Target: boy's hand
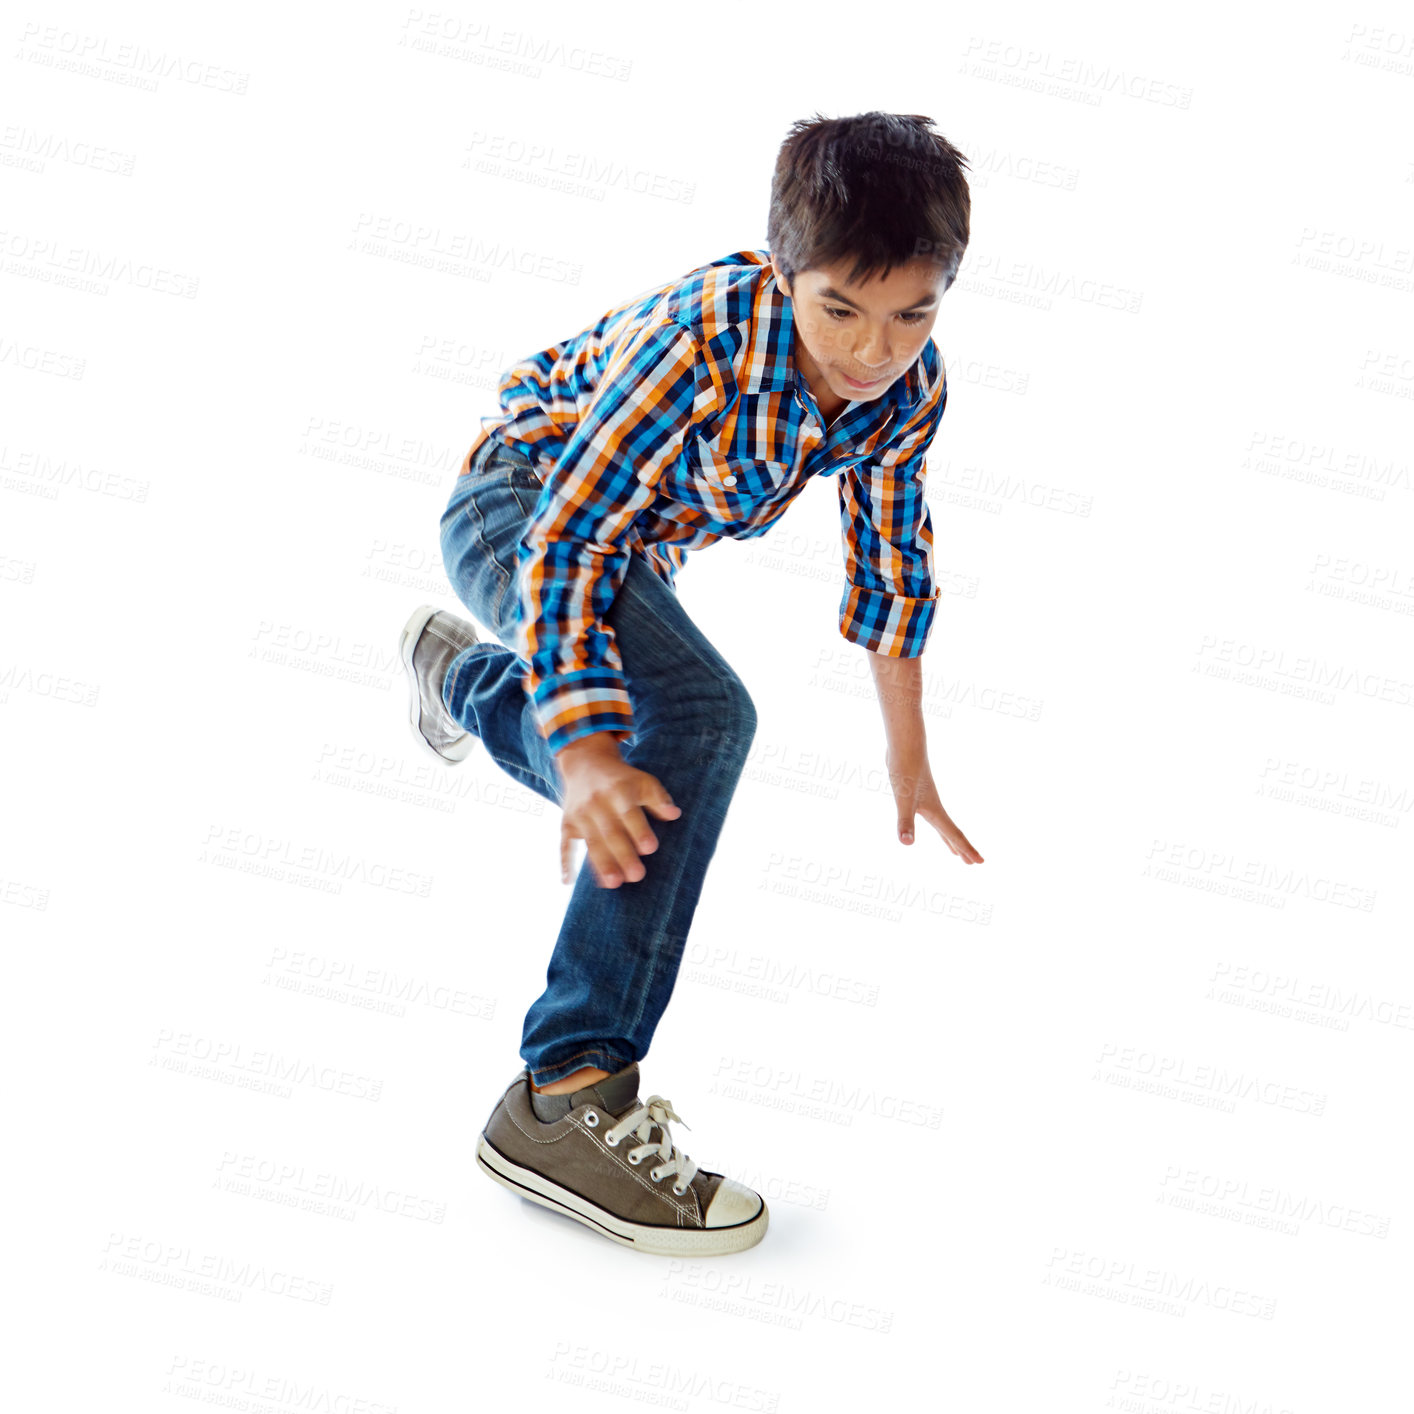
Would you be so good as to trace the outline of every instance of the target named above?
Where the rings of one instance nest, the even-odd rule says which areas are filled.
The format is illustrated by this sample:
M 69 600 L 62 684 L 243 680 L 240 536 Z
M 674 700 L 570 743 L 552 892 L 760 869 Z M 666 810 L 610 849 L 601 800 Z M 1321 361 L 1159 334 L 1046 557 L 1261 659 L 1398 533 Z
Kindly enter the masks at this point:
M 886 765 L 897 804 L 899 838 L 904 845 L 913 843 L 915 812 L 934 826 L 952 851 L 969 864 L 985 861 L 943 809 L 927 758 L 925 741 L 921 738 L 897 750 L 886 748 Z
M 564 787 L 561 851 L 562 884 L 570 881 L 571 840 L 584 839 L 590 864 L 601 887 L 617 888 L 624 879 L 636 882 L 647 874 L 638 856 L 656 851 L 658 843 L 643 812 L 646 808 L 662 819 L 676 819 L 682 814 L 659 779 L 626 763 L 620 754 L 617 733 L 600 731 L 572 742 L 555 756 Z

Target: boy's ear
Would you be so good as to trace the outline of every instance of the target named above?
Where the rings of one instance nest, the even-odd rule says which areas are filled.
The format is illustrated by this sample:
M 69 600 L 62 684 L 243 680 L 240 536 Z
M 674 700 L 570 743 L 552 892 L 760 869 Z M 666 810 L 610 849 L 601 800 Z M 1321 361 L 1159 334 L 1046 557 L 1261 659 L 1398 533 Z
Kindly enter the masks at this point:
M 792 293 L 789 289 L 780 267 L 774 254 L 770 256 L 770 263 L 776 280 L 783 293 L 790 299 Z

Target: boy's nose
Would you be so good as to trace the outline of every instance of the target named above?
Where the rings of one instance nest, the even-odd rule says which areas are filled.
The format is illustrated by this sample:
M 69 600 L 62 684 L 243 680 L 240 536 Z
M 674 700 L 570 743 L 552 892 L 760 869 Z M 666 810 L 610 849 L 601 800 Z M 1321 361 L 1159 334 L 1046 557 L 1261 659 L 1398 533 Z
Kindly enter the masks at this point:
M 873 372 L 881 372 L 889 365 L 891 352 L 882 336 L 871 340 L 866 338 L 857 345 L 853 353 L 861 368 Z

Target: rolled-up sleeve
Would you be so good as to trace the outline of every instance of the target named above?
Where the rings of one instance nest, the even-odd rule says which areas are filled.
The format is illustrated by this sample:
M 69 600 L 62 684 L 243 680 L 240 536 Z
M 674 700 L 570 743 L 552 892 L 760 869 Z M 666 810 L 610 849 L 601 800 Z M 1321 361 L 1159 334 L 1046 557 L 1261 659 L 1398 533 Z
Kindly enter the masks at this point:
M 931 515 L 925 498 L 926 455 L 944 412 L 947 394 L 945 376 L 880 452 L 840 474 L 839 489 L 846 580 L 838 623 L 843 637 L 874 652 L 894 657 L 917 657 L 923 652 L 935 617 L 939 592 L 935 577 Z
M 522 539 L 517 584 L 516 652 L 528 664 L 525 681 L 541 733 L 554 753 L 578 738 L 602 731 L 632 734 L 633 714 L 614 632 L 605 619 L 630 565 L 635 517 L 653 499 L 662 471 L 678 457 L 684 438 L 702 406 L 701 348 L 691 331 L 668 319 L 644 324 L 610 359 L 590 401 L 553 463 L 542 461 L 543 490 Z

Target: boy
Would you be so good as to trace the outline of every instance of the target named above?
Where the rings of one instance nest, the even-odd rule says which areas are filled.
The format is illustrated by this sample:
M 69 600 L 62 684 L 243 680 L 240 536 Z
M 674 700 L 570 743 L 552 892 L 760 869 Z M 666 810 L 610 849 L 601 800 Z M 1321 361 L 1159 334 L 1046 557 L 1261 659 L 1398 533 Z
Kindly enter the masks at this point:
M 661 1095 L 638 1099 L 638 1067 L 670 997 L 702 883 L 757 726 L 745 686 L 687 616 L 673 588 L 686 553 L 722 538 L 762 535 L 815 475 L 838 477 L 846 580 L 839 629 L 871 653 L 903 843 L 920 813 L 966 863 L 982 860 L 941 806 L 926 758 L 919 664 L 937 606 L 924 460 L 946 403 L 946 376 L 930 331 L 968 243 L 970 202 L 962 155 L 921 117 L 876 113 L 795 123 L 781 148 L 774 174 L 766 251 L 738 251 L 614 308 L 589 329 L 517 364 L 500 381 L 501 415 L 484 419 L 440 523 L 445 566 L 459 597 L 502 642 L 482 641 L 467 622 L 424 605 L 409 619 L 401 640 L 417 738 L 446 762 L 463 760 L 476 739 L 513 778 L 562 807 L 561 877 L 569 882 L 571 840 L 584 840 L 590 869 L 580 869 L 541 994 L 524 1021 L 521 1071 L 501 1096 L 478 1142 L 478 1163 L 502 1185 L 640 1251 L 707 1257 L 746 1249 L 764 1237 L 769 1213 L 760 1194 L 687 1158 L 668 1127 L 679 1116 Z

